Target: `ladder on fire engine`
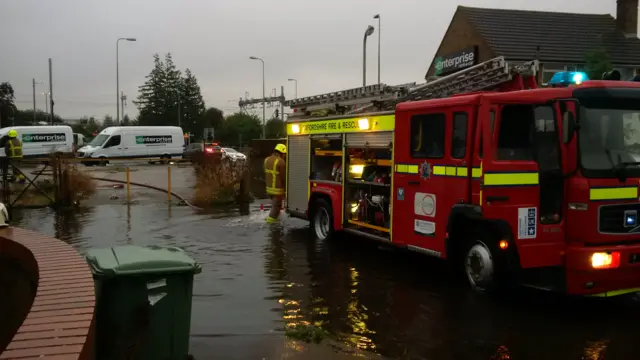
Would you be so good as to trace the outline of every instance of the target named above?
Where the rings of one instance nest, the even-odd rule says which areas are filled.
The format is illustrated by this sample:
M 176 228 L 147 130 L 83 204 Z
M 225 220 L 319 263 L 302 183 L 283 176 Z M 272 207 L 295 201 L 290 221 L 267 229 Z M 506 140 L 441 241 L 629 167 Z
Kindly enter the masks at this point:
M 539 64 L 537 60 L 526 62 L 522 64 L 510 64 L 501 56 L 489 60 L 474 66 L 420 85 L 414 83 L 395 86 L 388 86 L 384 84 L 378 84 L 359 88 L 313 96 L 287 101 L 286 105 L 294 109 L 295 113 L 304 114 L 312 111 L 345 108 L 344 114 L 352 114 L 368 111 L 393 110 L 398 103 L 412 101 L 440 98 L 460 94 L 498 89 L 517 78 L 533 77 L 537 75 Z

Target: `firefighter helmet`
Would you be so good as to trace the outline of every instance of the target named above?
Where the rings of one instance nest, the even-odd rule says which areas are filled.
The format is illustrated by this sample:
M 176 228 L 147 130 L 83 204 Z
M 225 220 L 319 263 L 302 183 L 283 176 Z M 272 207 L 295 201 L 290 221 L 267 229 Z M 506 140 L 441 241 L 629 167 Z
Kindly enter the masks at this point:
M 9 130 L 8 134 L 9 138 L 16 138 L 18 134 L 17 131 L 12 129 L 13 130 Z
M 281 153 L 286 154 L 287 150 L 286 145 L 282 144 L 277 144 L 275 148 L 275 151 L 277 151 Z

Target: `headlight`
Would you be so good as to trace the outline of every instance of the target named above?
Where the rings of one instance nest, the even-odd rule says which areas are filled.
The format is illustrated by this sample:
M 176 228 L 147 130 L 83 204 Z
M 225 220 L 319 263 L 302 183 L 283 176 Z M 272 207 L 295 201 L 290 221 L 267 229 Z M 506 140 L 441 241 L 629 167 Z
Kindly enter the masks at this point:
M 592 267 L 595 269 L 609 269 L 618 268 L 620 265 L 620 252 L 613 252 L 609 253 L 605 252 L 599 252 L 597 253 L 593 253 L 591 259 Z

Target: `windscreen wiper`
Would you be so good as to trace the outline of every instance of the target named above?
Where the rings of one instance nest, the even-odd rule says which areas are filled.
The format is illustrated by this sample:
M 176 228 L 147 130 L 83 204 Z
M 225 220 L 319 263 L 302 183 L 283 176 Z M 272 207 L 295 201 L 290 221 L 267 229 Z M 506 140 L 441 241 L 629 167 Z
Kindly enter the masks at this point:
M 620 182 L 625 182 L 626 178 L 626 174 L 624 172 L 625 168 L 622 164 L 622 158 L 620 154 L 618 152 L 618 161 L 617 163 L 614 161 L 612 153 L 610 149 L 606 148 L 604 150 L 607 156 L 607 157 L 611 164 L 614 171 L 615 176 L 617 177 Z

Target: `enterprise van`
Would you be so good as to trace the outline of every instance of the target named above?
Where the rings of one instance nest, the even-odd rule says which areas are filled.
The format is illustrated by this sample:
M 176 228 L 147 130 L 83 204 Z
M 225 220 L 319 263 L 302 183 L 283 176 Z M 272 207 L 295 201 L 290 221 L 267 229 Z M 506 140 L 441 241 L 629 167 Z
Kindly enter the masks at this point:
M 182 158 L 184 140 L 181 127 L 165 126 L 126 126 L 124 127 L 109 127 L 103 130 L 88 144 L 78 150 L 77 157 L 88 160 L 81 162 L 87 165 L 96 163 L 107 164 L 109 158 L 158 158 L 168 160 L 172 158 Z
M 57 153 L 68 154 L 73 152 L 74 136 L 72 127 L 64 125 L 57 126 L 24 126 L 6 127 L 0 129 L 0 138 L 7 135 L 10 130 L 16 130 L 18 137 L 22 142 L 23 158 L 46 157 L 53 153 Z M 0 148 L 0 156 L 6 156 L 4 148 Z

